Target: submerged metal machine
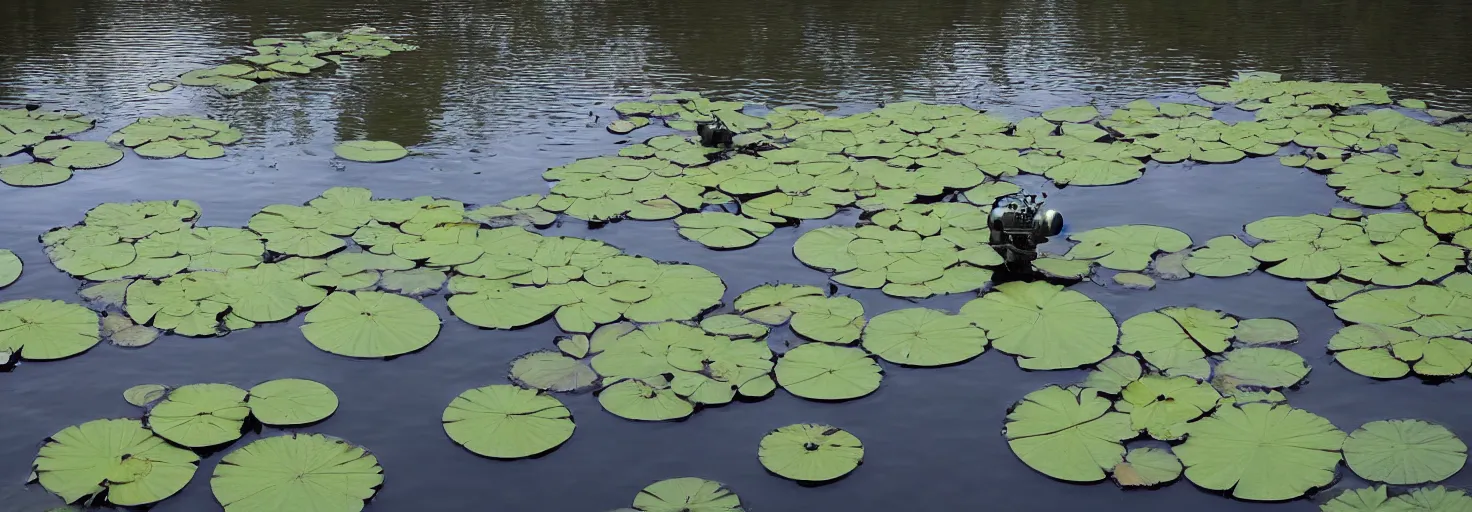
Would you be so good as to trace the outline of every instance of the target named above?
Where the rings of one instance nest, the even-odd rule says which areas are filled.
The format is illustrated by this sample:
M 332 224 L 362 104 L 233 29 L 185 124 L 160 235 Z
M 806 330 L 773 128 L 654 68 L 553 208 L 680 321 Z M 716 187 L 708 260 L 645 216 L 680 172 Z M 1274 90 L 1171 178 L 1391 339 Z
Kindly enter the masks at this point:
M 1023 195 L 1019 193 L 1000 198 L 988 217 L 988 226 L 990 230 L 990 245 L 1000 253 L 1008 265 L 1030 262 L 1037 257 L 1037 246 L 1047 242 L 1048 237 L 1055 236 L 1062 232 L 1063 222 L 1062 214 L 1054 210 L 1044 209 L 1043 202 L 1038 200 L 1038 195 L 1032 194 Z M 1041 196 L 1046 200 L 1046 193 Z

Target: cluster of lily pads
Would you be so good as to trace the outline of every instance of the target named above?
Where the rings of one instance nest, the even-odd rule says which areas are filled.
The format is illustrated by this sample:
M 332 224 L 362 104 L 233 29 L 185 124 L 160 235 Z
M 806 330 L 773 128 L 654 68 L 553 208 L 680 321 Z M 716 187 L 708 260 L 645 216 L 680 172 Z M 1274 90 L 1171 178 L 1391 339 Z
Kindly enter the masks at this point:
M 1287 404 L 1282 394 L 1233 395 L 1238 386 L 1223 387 L 1220 378 L 1207 382 L 1188 375 L 1170 375 L 1142 369 L 1138 360 L 1120 355 L 1099 365 L 1081 384 L 1067 387 L 1052 385 L 1027 395 L 1008 414 L 1004 433 L 1012 450 L 1026 465 L 1056 479 L 1077 482 L 1095 482 L 1111 476 L 1121 486 L 1162 486 L 1183 476 L 1198 486 L 1250 501 L 1277 501 L 1293 499 L 1334 482 L 1336 469 L 1341 460 L 1362 479 L 1398 485 L 1415 485 L 1443 480 L 1458 472 L 1465 463 L 1467 446 L 1445 427 L 1418 420 L 1389 420 L 1369 422 L 1347 435 L 1323 418 Z M 1272 363 L 1252 362 L 1252 375 L 1277 377 L 1294 373 Z M 1144 446 L 1127 450 L 1127 445 L 1140 438 L 1172 443 L 1170 447 Z M 1324 510 L 1380 510 L 1329 507 Z M 1227 372 L 1225 361 L 1217 370 Z
M 297 426 L 321 422 L 336 410 L 339 400 L 329 388 L 317 382 L 300 379 L 278 379 L 256 385 L 248 391 L 228 384 L 194 384 L 171 388 L 156 384 L 139 385 L 124 391 L 124 399 L 148 410 L 142 420 L 129 418 L 96 420 L 68 427 L 49 437 L 34 461 L 34 480 L 69 503 L 84 501 L 122 506 L 144 506 L 166 499 L 181 490 L 193 478 L 200 457 L 194 450 L 215 449 L 240 438 L 249 421 L 272 426 Z M 361 448 L 321 434 L 294 433 L 261 438 L 226 455 L 216 467 L 210 482 L 214 495 L 226 511 L 266 510 L 284 503 L 311 503 L 324 510 L 358 510 L 384 481 L 376 458 Z
M 26 107 L 13 109 L 0 109 L 0 157 L 9 156 L 28 150 L 34 162 L 0 167 L 0 182 L 13 186 L 28 187 L 53 185 L 70 179 L 74 170 L 94 169 L 114 164 L 122 159 L 124 153 L 106 142 L 96 141 L 74 141 L 66 137 L 90 130 L 95 124 L 95 120 L 79 112 L 48 110 Z
M 222 95 L 231 96 L 249 91 L 261 82 L 288 77 L 306 75 L 330 63 L 339 64 L 346 58 L 365 59 L 385 57 L 395 52 L 416 50 L 417 46 L 398 43 L 386 36 L 378 35 L 373 27 L 359 27 L 338 32 L 313 31 L 301 34 L 300 38 L 260 38 L 253 41 L 251 48 L 256 54 L 240 58 L 238 62 L 189 71 L 180 76 L 178 83 L 185 86 L 210 87 Z M 173 88 L 173 82 L 157 82 L 150 85 L 150 89 L 162 92 Z
M 141 118 L 116 132 L 108 138 L 108 142 L 132 148 L 139 156 L 163 159 L 185 156 L 194 159 L 210 159 L 224 156 L 224 146 L 239 142 L 243 137 L 242 133 L 225 122 L 186 115 L 173 116 L 158 116 Z
M 482 327 L 506 329 L 528 325 L 553 315 L 564 331 L 586 333 L 616 321 L 657 322 L 692 319 L 718 303 L 726 288 L 719 277 L 701 268 L 631 256 L 601 242 L 568 237 L 546 237 L 527 230 L 552 214 L 535 208 L 533 198 L 519 198 L 473 210 L 458 201 L 422 197 L 409 200 L 373 199 L 370 190 L 334 187 L 304 205 L 270 205 L 251 217 L 247 228 L 196 227 L 201 208 L 190 200 L 105 204 L 89 211 L 81 224 L 51 230 L 41 238 L 55 267 L 77 277 L 96 282 L 81 293 L 97 306 L 121 308 L 134 323 L 189 336 L 210 336 L 286 319 L 310 307 L 302 332 L 310 342 L 326 351 L 353 357 L 388 357 L 418 350 L 437 337 L 439 318 L 413 298 L 448 289 L 450 311 L 469 323 Z

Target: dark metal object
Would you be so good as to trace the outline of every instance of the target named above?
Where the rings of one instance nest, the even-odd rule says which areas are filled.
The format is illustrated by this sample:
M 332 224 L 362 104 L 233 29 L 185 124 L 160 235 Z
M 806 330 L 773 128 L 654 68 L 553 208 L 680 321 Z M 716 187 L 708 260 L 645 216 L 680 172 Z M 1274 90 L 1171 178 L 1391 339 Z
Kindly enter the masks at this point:
M 1061 213 L 1043 208 L 1043 202 L 1039 201 L 1037 195 L 1015 195 L 1000 198 L 988 217 L 988 226 L 990 230 L 990 245 L 1000 253 L 1008 265 L 1030 262 L 1037 257 L 1037 246 L 1047 242 L 1048 237 L 1058 235 L 1062 231 L 1063 219 Z
M 696 130 L 703 146 L 710 147 L 730 147 L 733 143 L 735 132 L 729 129 L 724 123 L 719 120 L 708 122 L 701 122 L 697 123 Z

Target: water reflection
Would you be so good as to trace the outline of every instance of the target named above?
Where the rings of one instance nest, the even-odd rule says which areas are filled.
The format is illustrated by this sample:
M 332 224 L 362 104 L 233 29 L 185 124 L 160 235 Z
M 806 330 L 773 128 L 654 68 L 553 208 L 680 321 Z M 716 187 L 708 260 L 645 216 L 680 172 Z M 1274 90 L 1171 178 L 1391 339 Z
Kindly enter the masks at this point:
M 667 89 L 696 89 L 756 102 L 830 105 L 912 98 L 1038 109 L 1093 100 L 1106 105 L 1190 88 L 1245 68 L 1271 69 L 1299 78 L 1376 81 L 1453 108 L 1472 107 L 1472 92 L 1466 88 L 1472 68 L 1472 38 L 1464 29 L 1472 9 L 1458 2 L 1424 0 L 1391 4 L 1332 0 L 1297 3 L 1078 2 L 817 0 L 807 2 L 751 1 L 736 9 L 711 9 L 689 2 L 616 0 L 524 0 L 505 2 L 301 1 L 150 3 L 116 0 L 91 2 L 18 0 L 0 5 L 0 102 L 46 100 L 121 117 L 169 109 L 219 108 L 251 127 L 287 134 L 286 141 L 309 141 L 321 127 L 329 138 L 386 138 L 406 144 L 462 144 L 508 134 L 580 126 L 596 104 Z M 423 45 L 419 53 L 351 66 L 326 76 L 280 82 L 238 100 L 224 100 L 199 89 L 157 96 L 141 89 L 147 82 L 241 54 L 250 39 L 367 23 Z

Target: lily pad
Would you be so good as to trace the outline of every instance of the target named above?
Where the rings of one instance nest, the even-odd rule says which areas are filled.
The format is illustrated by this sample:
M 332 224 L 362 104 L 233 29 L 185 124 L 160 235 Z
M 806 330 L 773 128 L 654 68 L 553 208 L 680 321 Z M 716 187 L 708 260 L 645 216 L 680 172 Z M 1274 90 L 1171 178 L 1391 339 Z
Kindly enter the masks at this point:
M 401 159 L 409 155 L 409 151 L 398 144 L 388 141 L 346 141 L 334 146 L 334 153 L 341 158 L 358 162 L 377 163 L 389 162 Z
M 20 276 L 23 269 L 23 262 L 11 251 L 0 248 L 0 289 L 13 284 Z
M 608 386 L 599 393 L 598 398 L 600 405 L 606 410 L 614 415 L 628 419 L 642 421 L 660 421 L 680 419 L 688 416 L 694 412 L 693 404 L 681 397 L 661 378 L 653 378 L 648 380 L 625 379 Z
M 82 353 L 98 343 L 101 337 L 98 314 L 83 307 L 57 300 L 24 299 L 0 303 L 0 352 L 16 354 L 25 359 L 36 360 L 50 360 L 61 359 Z
M 124 156 L 122 151 L 102 141 L 73 141 L 66 139 L 52 139 L 37 145 L 32 149 L 33 155 L 39 160 L 49 161 L 54 166 L 75 169 L 92 169 L 104 167 L 114 164 L 121 160 Z
M 1175 440 L 1184 436 L 1189 430 L 1187 423 L 1207 414 L 1217 406 L 1221 396 L 1213 387 L 1188 376 L 1167 377 L 1157 376 L 1146 376 L 1126 385 L 1121 394 L 1122 401 L 1116 404 L 1116 409 L 1130 414 L 1133 429 L 1147 431 L 1151 437 L 1162 440 Z
M 1258 347 L 1232 349 L 1226 353 L 1226 358 L 1216 366 L 1216 374 L 1230 378 L 1240 384 L 1268 388 L 1280 388 L 1294 386 L 1308 374 L 1309 370 L 1302 357 L 1292 351 L 1276 348 Z
M 69 503 L 106 492 L 106 502 L 121 506 L 135 506 L 158 502 L 178 492 L 191 480 L 197 468 L 198 455 L 172 445 L 143 427 L 139 421 L 131 419 L 96 420 L 66 428 L 52 435 L 40 449 L 34 464 L 35 475 L 40 484 Z
M 368 358 L 391 357 L 416 351 L 426 346 L 438 336 L 441 322 L 436 314 L 413 299 L 376 292 L 334 292 L 306 316 L 306 323 L 300 328 L 308 341 L 322 350 L 350 357 Z
M 1025 369 L 1058 369 L 1073 368 L 1101 361 L 1112 353 L 1119 331 L 1112 315 L 1101 305 L 1081 293 L 1045 282 L 1011 282 L 1000 285 L 993 291 L 964 305 L 959 314 L 970 318 L 977 326 L 984 328 L 996 349 L 1017 356 L 1019 366 Z
M 865 349 L 892 363 L 914 366 L 938 366 L 956 363 L 978 356 L 985 350 L 988 340 L 984 330 L 974 325 L 969 318 L 927 308 L 912 308 L 888 312 L 872 318 L 864 328 L 862 345 Z
M 1274 318 L 1242 319 L 1235 328 L 1233 334 L 1236 341 L 1251 345 L 1290 343 L 1297 340 L 1299 336 L 1299 332 L 1293 324 L 1285 320 Z
M 755 243 L 758 239 L 771 233 L 773 229 L 771 224 L 727 213 L 703 212 L 683 215 L 676 219 L 676 225 L 680 228 L 679 232 L 681 236 L 711 248 L 722 249 L 731 249 L 749 246 Z
M 1125 449 L 1122 442 L 1139 434 L 1130 425 L 1129 415 L 1110 411 L 1110 401 L 1087 389 L 1064 389 L 1054 385 L 1027 394 L 1007 416 L 1004 434 L 1012 451 L 1028 466 L 1050 477 L 1072 482 L 1092 482 L 1104 479 L 1107 472 L 1124 461 Z
M 1259 266 L 1259 262 L 1252 257 L 1252 249 L 1235 236 L 1221 236 L 1209 240 L 1205 246 L 1191 251 L 1185 262 L 1186 269 L 1193 273 L 1210 277 L 1227 277 L 1251 273 Z
M 1257 501 L 1278 501 L 1296 498 L 1315 488 L 1329 485 L 1335 478 L 1334 470 L 1341 458 L 1339 450 L 1346 436 L 1325 419 L 1311 413 L 1284 405 L 1255 403 L 1220 408 L 1210 416 L 1194 423 L 1186 442 L 1173 449 L 1186 468 L 1185 476 L 1198 486 L 1215 491 L 1229 491 L 1235 498 Z
M 257 385 L 249 390 L 247 402 L 251 413 L 260 423 L 276 426 L 304 425 L 325 419 L 335 412 L 338 406 L 338 398 L 327 386 L 311 380 L 288 378 L 268 381 Z
M 789 350 L 778 361 L 774 369 L 777 383 L 794 395 L 813 400 L 845 400 L 857 398 L 867 395 L 878 389 L 882 376 L 880 367 L 866 351 L 860 349 L 819 343 L 808 343 Z
M 143 384 L 128 388 L 123 394 L 125 400 L 132 405 L 140 407 L 146 407 L 150 404 L 164 398 L 168 391 L 168 387 L 158 384 Z
M 575 428 L 570 412 L 555 398 L 537 391 L 506 385 L 492 385 L 466 391 L 454 399 L 446 409 L 442 417 L 443 427 L 452 440 L 473 452 L 488 457 L 507 459 L 528 457 L 552 450 L 570 438 Z
M 758 451 L 759 460 L 766 469 L 782 477 L 803 482 L 822 482 L 837 479 L 853 471 L 862 463 L 864 452 L 861 441 L 850 433 L 832 426 L 816 424 L 796 424 L 776 429 L 762 438 Z
M 1142 368 L 1138 359 L 1128 355 L 1117 355 L 1098 363 L 1097 368 L 1089 373 L 1081 385 L 1085 388 L 1094 389 L 1107 394 L 1116 395 L 1120 393 L 1124 387 L 1141 378 L 1142 374 Z
M 1069 239 L 1078 243 L 1064 257 L 1077 260 L 1089 259 L 1097 261 L 1103 267 L 1123 271 L 1143 271 L 1148 267 L 1155 253 L 1180 251 L 1192 245 L 1190 237 L 1180 231 L 1163 227 L 1143 225 L 1126 225 L 1113 227 L 1099 228 L 1071 235 Z
M 1342 447 L 1347 465 L 1358 475 L 1368 480 L 1400 485 L 1418 484 L 1443 480 L 1457 473 L 1465 465 L 1467 446 L 1451 432 L 1442 426 L 1418 420 L 1387 420 L 1366 423 L 1346 437 Z
M 579 390 L 592 386 L 599 378 L 598 374 L 586 363 L 557 352 L 547 351 L 539 351 L 523 355 L 512 361 L 510 373 L 512 379 L 526 387 L 551 391 L 566 392 Z
M 1174 481 L 1181 476 L 1183 467 L 1178 458 L 1168 450 L 1151 447 L 1131 449 L 1125 456 L 1124 461 L 1116 465 L 1112 471 L 1114 480 L 1119 484 L 1126 487 L 1144 487 L 1160 485 Z
M 634 510 L 641 512 L 743 512 L 739 497 L 719 482 L 690 477 L 661 480 L 644 488 L 636 496 L 633 503 Z
M 8 185 L 20 187 L 36 187 L 54 185 L 67 181 L 72 177 L 73 173 L 71 168 L 59 166 L 44 162 L 29 163 L 0 167 L 0 181 Z
M 1094 261 L 1090 260 L 1075 260 L 1053 257 L 1036 258 L 1032 263 L 1034 269 L 1050 277 L 1064 279 L 1083 279 L 1093 273 Z
M 1138 315 L 1127 320 L 1121 325 L 1120 348 L 1123 352 L 1139 354 L 1146 361 L 1168 375 L 1188 375 L 1204 378 L 1210 375 L 1210 367 L 1204 357 L 1224 351 L 1230 346 L 1229 340 L 1238 321 L 1219 312 L 1195 308 L 1171 307 Z
M 1147 290 L 1155 288 L 1156 280 L 1147 275 L 1131 272 L 1122 272 L 1114 275 L 1112 280 L 1116 283 L 1126 288 L 1133 289 Z
M 246 401 L 246 391 L 228 384 L 191 384 L 174 389 L 160 402 L 149 410 L 148 425 L 155 433 L 179 445 L 194 448 L 210 447 L 233 441 L 241 436 L 244 421 L 251 413 Z
M 297 433 L 259 439 L 224 456 L 216 467 L 210 483 L 214 496 L 227 512 L 249 512 L 278 510 L 282 503 L 309 504 L 320 510 L 360 511 L 364 501 L 371 498 L 383 481 L 382 469 L 373 455 L 342 440 L 318 434 Z

